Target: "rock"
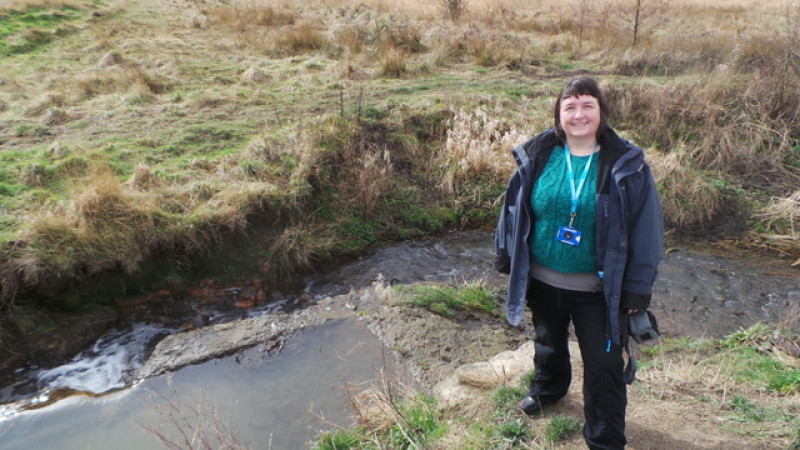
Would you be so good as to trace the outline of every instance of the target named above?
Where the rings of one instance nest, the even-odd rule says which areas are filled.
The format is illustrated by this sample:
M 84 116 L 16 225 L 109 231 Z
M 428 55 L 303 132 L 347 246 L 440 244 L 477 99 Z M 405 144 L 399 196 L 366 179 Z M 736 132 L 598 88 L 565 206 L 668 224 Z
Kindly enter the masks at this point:
M 481 391 L 496 388 L 504 384 L 516 385 L 524 374 L 533 368 L 533 341 L 528 341 L 516 350 L 511 350 L 499 353 L 489 360 L 466 365 L 457 368 L 454 373 L 434 386 L 433 392 L 439 406 L 443 408 L 450 407 L 474 397 Z
M 315 306 L 289 314 L 274 314 L 190 330 L 168 336 L 157 344 L 152 354 L 136 374 L 136 379 L 142 379 L 158 375 L 168 371 L 173 371 L 186 366 L 229 355 L 239 350 L 261 344 L 269 345 L 268 349 L 281 347 L 284 341 L 298 331 L 321 324 L 330 319 L 352 316 L 352 312 L 342 306 L 346 299 L 334 297 L 320 302 Z

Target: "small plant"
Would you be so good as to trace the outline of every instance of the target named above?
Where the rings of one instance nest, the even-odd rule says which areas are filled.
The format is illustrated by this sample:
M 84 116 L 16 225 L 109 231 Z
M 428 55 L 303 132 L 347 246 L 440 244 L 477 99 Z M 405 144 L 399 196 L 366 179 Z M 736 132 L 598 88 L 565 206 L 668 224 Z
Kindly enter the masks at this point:
M 322 434 L 312 448 L 315 450 L 341 450 L 359 448 L 362 443 L 362 438 L 356 433 L 345 430 L 336 430 Z
M 446 434 L 448 428 L 440 419 L 436 403 L 433 397 L 419 393 L 405 397 L 401 396 L 393 382 L 387 378 L 385 371 L 380 371 L 376 385 L 360 393 L 347 389 L 345 393 L 349 406 L 354 410 L 356 425 L 349 429 L 322 433 L 313 448 L 323 450 L 349 448 L 374 448 L 377 443 L 378 448 L 411 449 L 432 448 L 435 441 Z
M 424 448 L 446 432 L 446 427 L 440 422 L 433 397 L 420 394 L 398 408 L 399 419 L 389 432 L 389 439 L 392 448 L 404 449 L 415 448 Z
M 792 416 L 785 412 L 763 407 L 756 404 L 746 397 L 741 395 L 736 395 L 732 397 L 727 406 L 732 410 L 733 414 L 731 418 L 741 422 L 753 422 L 780 421 L 791 420 Z
M 548 440 L 554 443 L 558 442 L 567 438 L 579 431 L 583 424 L 575 417 L 567 415 L 561 415 L 551 419 L 546 426 L 545 430 L 545 434 Z
M 514 415 L 519 409 L 519 404 L 524 397 L 527 390 L 516 387 L 502 386 L 494 392 L 493 399 L 496 409 L 497 414 L 502 417 L 506 417 Z
M 649 24 L 650 19 L 656 19 L 663 13 L 664 5 L 662 0 L 617 0 L 614 4 L 615 9 L 613 13 L 617 16 L 621 23 L 621 27 L 626 28 L 632 33 L 632 47 L 636 47 L 640 40 L 645 23 Z
M 513 420 L 503 422 L 497 427 L 496 432 L 503 444 L 502 448 L 516 448 L 521 447 L 528 442 L 535 436 L 531 428 L 530 421 L 525 418 L 518 418 Z
M 784 394 L 788 394 L 800 392 L 800 370 L 794 368 L 785 370 L 771 377 L 767 386 L 770 390 Z
M 724 345 L 731 348 L 744 346 L 756 349 L 762 348 L 766 344 L 772 341 L 774 333 L 765 323 L 758 323 L 747 329 L 741 329 L 729 335 L 723 342 Z

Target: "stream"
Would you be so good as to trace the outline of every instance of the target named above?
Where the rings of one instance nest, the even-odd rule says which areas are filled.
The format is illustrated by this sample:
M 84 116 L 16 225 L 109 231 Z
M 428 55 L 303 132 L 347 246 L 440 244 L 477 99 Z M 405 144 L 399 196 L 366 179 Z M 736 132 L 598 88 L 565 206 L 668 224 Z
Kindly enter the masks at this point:
M 0 439 L 3 449 L 158 448 L 166 442 L 185 444 L 179 431 L 197 431 L 194 427 L 221 430 L 218 434 L 237 441 L 210 445 L 215 448 L 234 444 L 245 448 L 304 449 L 320 429 L 330 429 L 332 424 L 348 426 L 352 419 L 346 400 L 346 388 L 374 380 L 381 364 L 401 374 L 403 365 L 389 358 L 382 343 L 355 320 L 340 319 L 300 332 L 278 350 L 256 347 L 140 381 L 133 376 L 160 339 L 177 332 L 188 322 L 202 326 L 301 308 L 329 296 L 344 294 L 368 286 L 380 279 L 399 284 L 427 281 L 460 283 L 480 279 L 491 285 L 504 286 L 507 278 L 492 270 L 493 236 L 485 232 L 457 232 L 435 240 L 404 242 L 376 250 L 372 254 L 306 277 L 294 288 L 268 294 L 270 301 L 247 310 L 233 306 L 233 302 L 183 301 L 180 306 L 164 302 L 138 308 L 129 322 L 110 332 L 71 361 L 58 367 L 21 369 L 17 383 L 0 387 Z M 800 271 L 789 268 L 789 259 L 750 256 L 746 259 L 671 248 L 661 265 L 651 308 L 658 317 L 663 336 L 720 337 L 759 322 L 778 324 L 792 313 L 800 314 Z M 232 287 L 219 294 L 235 297 L 238 288 Z

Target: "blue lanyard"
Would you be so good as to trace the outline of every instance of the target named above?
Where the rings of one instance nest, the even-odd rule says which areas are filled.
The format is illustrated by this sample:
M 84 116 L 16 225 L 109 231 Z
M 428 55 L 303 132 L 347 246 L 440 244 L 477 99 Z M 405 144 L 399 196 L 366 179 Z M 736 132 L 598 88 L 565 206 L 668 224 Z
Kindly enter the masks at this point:
M 579 198 L 588 175 L 590 167 L 594 158 L 593 157 L 594 153 L 591 154 L 589 160 L 586 164 L 583 172 L 580 178 L 577 188 L 576 188 L 573 169 L 570 156 L 569 148 L 567 144 L 565 144 L 564 149 L 567 171 L 567 177 L 569 180 L 570 185 L 571 203 L 569 228 L 570 226 L 571 228 L 575 217 Z M 597 148 L 597 144 L 595 144 L 595 149 Z

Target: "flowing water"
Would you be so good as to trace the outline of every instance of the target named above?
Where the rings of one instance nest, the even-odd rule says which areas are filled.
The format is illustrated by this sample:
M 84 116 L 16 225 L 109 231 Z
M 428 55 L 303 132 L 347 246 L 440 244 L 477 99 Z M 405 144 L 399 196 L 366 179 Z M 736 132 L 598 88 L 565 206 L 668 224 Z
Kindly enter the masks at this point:
M 304 448 L 319 429 L 328 428 L 320 418 L 345 426 L 351 421 L 342 386 L 374 379 L 376 366 L 383 363 L 385 352 L 380 341 L 352 320 L 337 321 L 301 333 L 275 354 L 258 347 L 131 385 L 133 374 L 159 339 L 178 330 L 175 324 L 198 319 L 207 324 L 300 307 L 305 302 L 362 288 L 381 278 L 396 284 L 423 281 L 459 282 L 480 279 L 494 285 L 505 285 L 506 278 L 492 270 L 493 236 L 484 232 L 455 233 L 441 239 L 397 244 L 302 280 L 301 289 L 270 293 L 275 302 L 247 311 L 197 303 L 180 310 L 185 316 L 170 321 L 154 320 L 154 312 L 134 316 L 132 323 L 111 332 L 68 364 L 46 370 L 33 368 L 22 372 L 18 383 L 0 388 L 0 398 L 8 403 L 0 407 L 0 440 L 3 449 L 98 448 L 132 449 L 159 448 L 158 434 L 171 441 L 178 438 L 177 430 L 198 423 L 209 429 L 228 426 L 231 430 L 222 434 L 236 437 L 248 448 Z M 658 315 L 663 335 L 719 337 L 758 322 L 778 323 L 800 304 L 800 272 L 788 268 L 789 260 L 763 258 L 746 260 L 682 250 L 671 251 L 662 263 L 651 309 Z

